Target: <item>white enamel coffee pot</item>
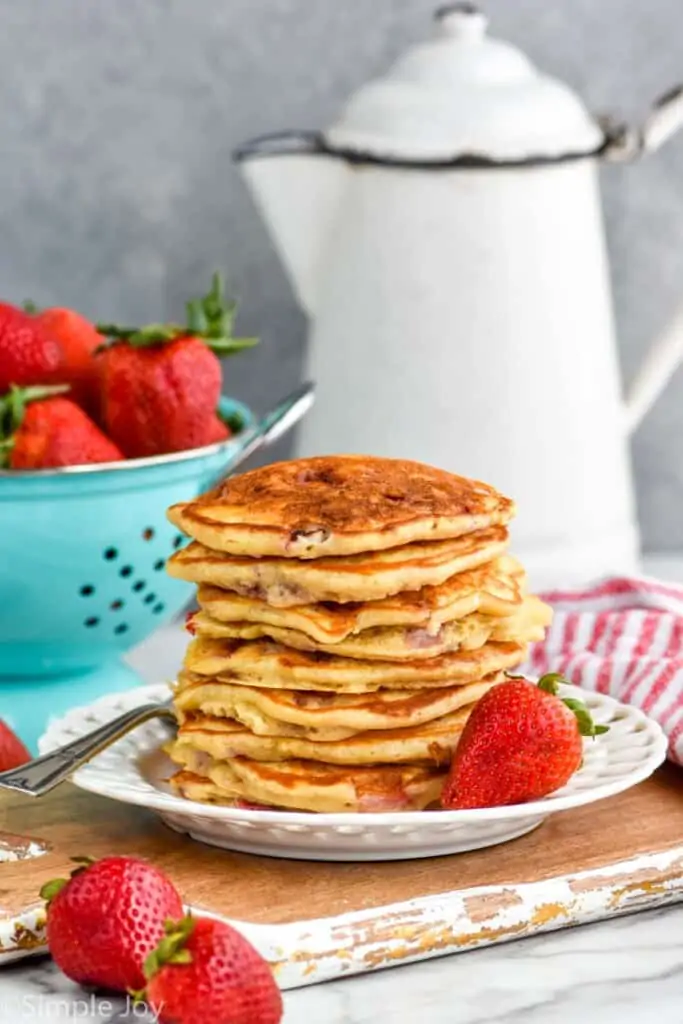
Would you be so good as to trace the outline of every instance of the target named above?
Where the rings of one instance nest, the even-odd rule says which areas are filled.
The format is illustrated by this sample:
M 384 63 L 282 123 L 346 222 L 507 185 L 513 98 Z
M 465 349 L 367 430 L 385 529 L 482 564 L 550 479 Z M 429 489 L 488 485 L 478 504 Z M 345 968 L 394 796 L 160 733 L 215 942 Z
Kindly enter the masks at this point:
M 643 129 L 631 129 L 594 118 L 567 86 L 538 72 L 521 52 L 486 35 L 486 18 L 470 4 L 456 4 L 438 11 L 433 38 L 409 50 L 383 77 L 362 87 L 349 101 L 339 120 L 325 133 L 284 133 L 248 142 L 235 154 L 311 323 L 307 375 L 316 381 L 318 400 L 299 431 L 298 454 L 353 452 L 412 458 L 489 481 L 519 502 L 513 550 L 527 564 L 534 586 L 552 586 L 638 567 L 638 548 L 627 440 L 683 355 L 683 327 L 676 324 L 653 349 L 626 402 L 622 403 L 598 178 L 600 163 L 632 160 L 655 149 L 683 123 L 683 90 L 677 89 L 658 101 Z

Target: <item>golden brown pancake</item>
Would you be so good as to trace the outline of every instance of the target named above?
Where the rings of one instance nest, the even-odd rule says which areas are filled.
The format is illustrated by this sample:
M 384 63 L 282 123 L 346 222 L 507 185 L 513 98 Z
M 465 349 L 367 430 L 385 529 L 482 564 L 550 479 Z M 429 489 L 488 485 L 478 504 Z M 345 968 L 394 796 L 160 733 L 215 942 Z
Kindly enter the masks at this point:
M 492 673 L 507 670 L 520 665 L 525 659 L 528 645 L 513 643 L 489 643 L 476 650 L 447 654 L 418 662 L 359 661 L 315 652 L 296 651 L 270 641 L 237 641 L 197 638 L 188 645 L 185 660 L 185 670 L 178 675 L 178 684 L 181 688 L 197 675 L 216 677 L 232 683 L 279 689 L 329 691 L 341 693 L 364 693 L 381 689 L 421 689 L 477 681 Z
M 495 673 L 477 682 L 450 687 L 410 691 L 388 690 L 359 694 L 337 694 L 328 692 L 264 689 L 229 683 L 203 676 L 193 676 L 176 690 L 174 704 L 181 725 L 199 711 L 207 716 L 235 719 L 257 735 L 271 735 L 305 737 L 316 740 L 341 740 L 365 731 L 394 729 L 420 725 L 446 715 L 475 702 L 505 677 L 503 673 Z
M 343 812 L 383 813 L 397 811 L 421 810 L 437 802 L 447 774 L 441 769 L 429 766 L 398 765 L 366 767 L 343 767 L 303 761 L 272 763 L 251 761 L 245 758 L 236 758 L 228 762 L 204 762 L 198 753 L 198 763 L 193 768 L 179 772 L 169 781 L 179 794 L 189 799 L 226 803 L 242 801 L 294 810 L 332 813 Z
M 473 706 L 469 705 L 419 726 L 363 732 L 342 740 L 322 741 L 304 737 L 257 735 L 233 720 L 199 715 L 181 725 L 177 737 L 164 747 L 171 759 L 183 767 L 192 766 L 187 752 L 200 751 L 209 754 L 214 760 L 221 761 L 243 756 L 258 761 L 276 762 L 297 759 L 349 766 L 404 763 L 409 764 L 426 763 L 438 765 L 448 765 Z
M 382 550 L 419 541 L 449 538 L 509 522 L 515 511 L 514 504 L 488 485 L 416 462 L 355 455 L 338 455 L 279 462 L 228 478 L 222 484 L 193 501 L 174 505 L 167 511 L 170 521 L 207 547 L 232 554 L 256 557 L 277 556 L 308 559 Z
M 322 558 L 306 561 L 290 558 L 267 558 L 259 559 L 221 554 L 196 542 L 176 552 L 167 563 L 167 570 L 171 576 L 197 583 L 209 583 L 246 596 L 260 599 L 278 607 L 305 605 L 321 601 L 345 602 L 379 600 L 398 593 L 441 584 L 451 576 L 484 564 L 501 555 L 507 546 L 507 530 L 503 527 L 495 527 L 452 539 L 413 543 L 402 547 L 339 558 Z
M 334 644 L 321 644 L 302 632 L 261 623 L 226 623 L 213 619 L 205 612 L 196 613 L 192 620 L 192 631 L 201 637 L 252 640 L 268 637 L 284 645 L 298 650 L 315 651 L 354 659 L 419 661 L 457 650 L 473 650 L 484 645 L 488 640 L 504 640 L 516 642 L 531 642 L 543 639 L 552 616 L 551 608 L 535 596 L 528 596 L 514 615 L 502 618 L 475 613 L 454 621 L 444 623 L 437 632 L 431 633 L 422 627 L 382 627 L 366 630 Z
M 504 555 L 476 569 L 455 574 L 440 585 L 402 593 L 377 601 L 344 604 L 322 603 L 284 608 L 276 607 L 257 597 L 247 597 L 207 584 L 200 584 L 197 597 L 199 605 L 214 619 L 223 622 L 252 622 L 297 630 L 322 644 L 335 644 L 366 629 L 389 626 L 423 626 L 428 632 L 435 633 L 444 622 L 462 618 L 477 611 L 487 615 L 500 616 L 512 615 L 522 602 L 525 580 L 524 571 L 518 562 L 510 556 Z

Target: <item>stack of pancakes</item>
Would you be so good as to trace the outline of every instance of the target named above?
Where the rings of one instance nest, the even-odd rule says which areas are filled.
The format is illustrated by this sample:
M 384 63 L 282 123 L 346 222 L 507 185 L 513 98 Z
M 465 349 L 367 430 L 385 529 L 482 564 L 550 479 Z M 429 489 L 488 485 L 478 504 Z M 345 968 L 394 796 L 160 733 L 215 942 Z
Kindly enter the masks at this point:
M 506 551 L 514 504 L 489 486 L 413 462 L 356 456 L 331 456 L 278 463 L 234 477 L 194 501 L 172 506 L 168 518 L 193 540 L 167 563 L 170 575 L 197 583 L 199 611 L 190 616 L 193 634 L 174 693 L 180 731 L 167 750 L 180 769 L 171 780 L 177 792 L 193 800 L 317 811 L 392 811 L 424 808 L 437 802 L 452 755 L 474 703 L 526 657 L 528 643 L 542 638 L 551 610 L 537 598 L 526 594 L 523 568 Z

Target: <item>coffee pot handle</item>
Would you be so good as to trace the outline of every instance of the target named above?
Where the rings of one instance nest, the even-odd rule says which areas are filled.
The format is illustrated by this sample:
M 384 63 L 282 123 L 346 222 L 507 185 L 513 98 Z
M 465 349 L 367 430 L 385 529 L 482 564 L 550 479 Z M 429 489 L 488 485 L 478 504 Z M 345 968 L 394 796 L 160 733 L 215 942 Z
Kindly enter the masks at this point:
M 683 85 L 678 85 L 657 99 L 653 105 L 650 113 L 641 126 L 616 125 L 604 121 L 606 141 L 602 154 L 605 160 L 612 162 L 629 162 L 654 152 L 683 127 Z M 654 342 L 632 384 L 625 401 L 625 423 L 627 431 L 630 435 L 638 426 L 667 384 L 683 358 L 683 305 L 660 338 Z
M 655 101 L 648 116 L 642 124 L 635 126 L 622 123 L 616 123 L 609 118 L 601 118 L 606 140 L 600 156 L 611 162 L 629 162 L 656 151 L 676 133 L 683 125 L 683 83 L 669 90 Z

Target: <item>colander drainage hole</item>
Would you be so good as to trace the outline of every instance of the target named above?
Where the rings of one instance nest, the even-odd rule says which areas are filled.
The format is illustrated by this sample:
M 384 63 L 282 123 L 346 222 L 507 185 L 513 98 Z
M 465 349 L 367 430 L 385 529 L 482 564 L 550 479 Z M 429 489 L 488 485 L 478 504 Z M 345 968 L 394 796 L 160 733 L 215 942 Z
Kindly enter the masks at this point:
M 144 599 L 144 603 L 149 604 L 153 603 L 156 599 L 156 595 L 153 593 L 148 593 Z
M 89 628 L 96 627 L 100 621 L 98 617 L 92 617 L 86 618 L 84 625 Z
M 129 565 L 124 565 L 121 569 L 119 573 L 121 577 L 127 577 L 131 575 L 133 571 L 133 567 Z
M 89 585 L 83 585 L 80 589 L 80 595 L 85 597 L 90 596 L 94 593 L 95 589 L 93 585 L 87 584 Z
M 165 606 L 163 602 L 158 602 L 152 609 L 153 613 L 158 614 L 159 614 L 164 611 Z
M 132 588 L 134 592 L 139 592 L 143 590 L 147 583 L 143 580 L 139 580 L 134 583 Z
M 118 556 L 118 550 L 114 547 L 110 547 L 105 550 L 103 555 L 106 560 L 115 560 Z
M 155 534 L 155 530 L 151 527 L 146 527 L 142 533 L 142 537 L 144 541 L 150 541 L 154 538 Z
M 124 600 L 118 599 L 113 601 L 110 605 L 110 610 L 115 611 L 122 609 L 124 605 Z
M 165 563 L 163 559 L 158 559 L 154 564 L 154 570 L 156 571 L 160 571 L 164 569 L 165 565 Z
M 119 635 L 125 633 L 129 628 L 126 623 L 120 623 L 115 626 L 114 633 Z
M 183 544 L 184 540 L 184 535 L 178 534 L 174 539 L 173 546 L 176 550 Z

